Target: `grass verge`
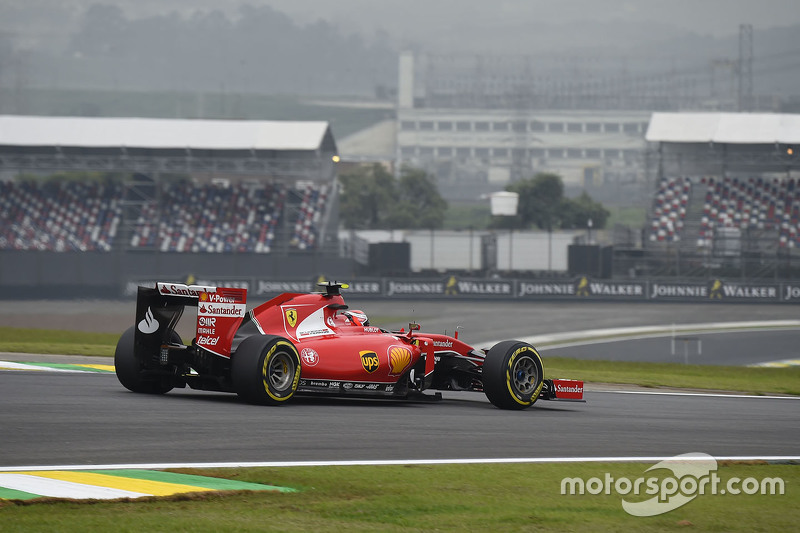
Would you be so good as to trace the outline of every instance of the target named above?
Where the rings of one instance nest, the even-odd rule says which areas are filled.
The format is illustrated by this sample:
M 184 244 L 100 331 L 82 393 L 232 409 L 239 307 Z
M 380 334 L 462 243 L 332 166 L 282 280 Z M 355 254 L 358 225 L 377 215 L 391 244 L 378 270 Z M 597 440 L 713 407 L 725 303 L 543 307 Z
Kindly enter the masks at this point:
M 784 495 L 698 495 L 691 502 L 665 514 L 645 518 L 630 516 L 621 507 L 622 496 L 611 487 L 610 494 L 561 495 L 563 478 L 606 479 L 606 472 L 616 480 L 665 476 L 645 471 L 651 464 L 577 463 L 572 464 L 427 465 L 270 468 L 203 470 L 180 470 L 186 473 L 216 476 L 296 488 L 297 493 L 215 493 L 128 501 L 84 503 L 57 501 L 37 505 L 0 502 L 0 520 L 4 532 L 29 531 L 161 531 L 182 532 L 221 531 L 560 531 L 672 531 L 690 528 L 694 531 L 791 531 L 800 520 L 800 506 L 796 506 L 800 465 L 721 464 L 716 471 L 722 486 L 733 478 L 762 480 L 767 477 L 783 479 Z M 628 494 L 627 501 L 643 501 L 653 496 Z
M 113 356 L 118 339 L 120 335 L 113 333 L 96 333 L 61 330 L 50 330 L 0 327 L 0 351 L 26 353 L 101 356 Z

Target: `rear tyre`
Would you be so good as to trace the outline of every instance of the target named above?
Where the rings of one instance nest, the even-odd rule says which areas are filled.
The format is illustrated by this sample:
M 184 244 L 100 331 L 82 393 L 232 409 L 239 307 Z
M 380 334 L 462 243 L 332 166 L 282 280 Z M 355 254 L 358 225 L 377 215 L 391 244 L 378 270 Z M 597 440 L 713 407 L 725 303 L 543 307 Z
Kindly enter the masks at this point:
M 301 368 L 299 355 L 294 345 L 283 337 L 254 335 L 243 340 L 233 355 L 231 374 L 234 389 L 240 397 L 250 403 L 280 405 L 292 398 L 298 386 Z
M 158 376 L 148 376 L 144 373 L 145 367 L 143 363 L 135 354 L 135 327 L 131 327 L 122 334 L 117 344 L 114 358 L 115 372 L 121 384 L 132 392 L 152 394 L 164 394 L 174 388 L 169 378 Z M 174 343 L 183 343 L 177 333 L 172 332 L 170 340 Z
M 492 404 L 501 409 L 521 410 L 531 406 L 537 400 L 543 385 L 543 367 L 540 356 L 534 347 L 529 344 L 518 341 L 505 341 L 499 343 L 489 350 L 484 361 L 482 372 L 482 379 L 485 394 Z

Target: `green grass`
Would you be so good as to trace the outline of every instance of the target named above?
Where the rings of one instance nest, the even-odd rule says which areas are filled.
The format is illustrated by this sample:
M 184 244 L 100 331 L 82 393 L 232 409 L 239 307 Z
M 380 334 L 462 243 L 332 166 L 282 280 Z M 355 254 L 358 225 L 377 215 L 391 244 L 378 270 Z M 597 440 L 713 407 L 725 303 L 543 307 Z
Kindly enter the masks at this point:
M 610 495 L 561 495 L 561 480 L 567 477 L 602 478 L 608 473 L 615 479 L 659 476 L 645 471 L 651 464 L 578 463 L 574 464 L 517 464 L 317 467 L 199 470 L 181 470 L 186 473 L 212 475 L 300 489 L 295 493 L 245 493 L 193 495 L 139 501 L 82 503 L 51 501 L 45 504 L 0 503 L 0 521 L 4 532 L 33 531 L 83 532 L 88 531 L 159 531 L 182 532 L 215 531 L 465 531 L 673 531 L 689 528 L 693 531 L 791 531 L 800 520 L 796 494 L 800 476 L 800 465 L 721 464 L 716 473 L 724 482 L 734 477 L 759 479 L 779 477 L 785 482 L 785 495 L 699 495 L 691 502 L 666 514 L 644 518 L 630 516 L 621 508 L 621 496 L 612 490 Z M 626 497 L 630 500 L 642 501 L 650 496 Z
M 470 227 L 477 231 L 487 229 L 491 220 L 491 210 L 488 200 L 485 205 L 481 204 L 463 203 L 450 203 L 446 211 L 443 228 L 447 230 L 469 230 Z
M 606 223 L 606 229 L 613 229 L 616 224 L 633 228 L 639 228 L 645 225 L 646 219 L 646 208 L 642 207 L 631 207 L 633 206 L 624 207 L 606 206 L 610 213 L 609 218 Z
M 116 345 L 120 335 L 112 333 L 95 333 L 60 330 L 49 330 L 0 327 L 0 351 L 41 354 L 85 355 L 94 356 L 113 356 Z

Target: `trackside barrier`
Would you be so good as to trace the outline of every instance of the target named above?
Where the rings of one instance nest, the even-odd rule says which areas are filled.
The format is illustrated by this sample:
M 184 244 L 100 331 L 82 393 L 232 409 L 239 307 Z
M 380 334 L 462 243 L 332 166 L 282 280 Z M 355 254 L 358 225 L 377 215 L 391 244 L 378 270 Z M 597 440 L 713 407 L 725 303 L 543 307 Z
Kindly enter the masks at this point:
M 459 299 L 588 301 L 699 302 L 722 303 L 800 303 L 800 282 L 751 283 L 718 279 L 699 282 L 592 279 L 588 277 L 549 279 L 498 279 L 470 278 L 451 275 L 440 278 L 383 278 L 348 280 L 349 288 L 345 293 L 352 298 Z M 326 279 L 322 276 L 314 279 L 275 279 L 240 277 L 213 277 L 191 276 L 193 284 L 246 288 L 251 299 L 265 300 L 283 292 L 318 292 L 317 282 Z M 138 285 L 154 287 L 157 280 L 135 279 L 127 282 L 122 292 L 123 297 L 135 296 Z M 175 276 L 174 282 L 186 283 L 186 276 Z

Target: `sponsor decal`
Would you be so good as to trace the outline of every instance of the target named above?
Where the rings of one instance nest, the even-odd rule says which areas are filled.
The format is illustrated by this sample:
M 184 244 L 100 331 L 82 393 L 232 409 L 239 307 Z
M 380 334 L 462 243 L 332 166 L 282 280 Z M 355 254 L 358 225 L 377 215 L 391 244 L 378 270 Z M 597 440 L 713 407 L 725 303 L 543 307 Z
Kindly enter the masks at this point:
M 329 329 L 318 329 L 316 330 L 312 330 L 304 331 L 298 335 L 302 337 L 317 336 L 332 334 L 334 333 Z
M 379 359 L 377 353 L 373 351 L 360 351 L 359 353 L 362 365 L 362 366 L 367 373 L 372 373 L 378 370 L 379 366 Z
M 707 298 L 709 295 L 709 289 L 707 285 L 687 284 L 653 283 L 651 287 L 650 294 L 650 299 L 675 298 Z
M 369 326 L 365 326 L 362 330 L 366 333 L 381 333 L 381 329 L 377 327 Z
M 145 334 L 150 334 L 155 333 L 159 329 L 160 325 L 158 321 L 154 317 L 152 311 L 150 307 L 148 307 L 144 318 L 138 323 L 137 327 L 139 331 Z
M 572 283 L 548 282 L 520 282 L 519 287 L 518 296 L 571 296 L 576 294 L 576 284 Z
M 207 336 L 201 335 L 197 337 L 197 344 L 201 346 L 216 346 L 220 339 L 216 336 Z
M 394 385 L 388 385 L 385 387 L 385 391 L 388 392 L 393 392 L 394 390 Z
M 510 296 L 513 292 L 513 282 L 507 281 L 480 281 L 462 280 L 457 282 L 457 293 L 465 295 L 478 295 L 495 296 L 499 295 L 506 296 Z
M 783 299 L 786 301 L 800 299 L 800 286 L 792 285 L 785 285 L 784 288 Z
M 349 390 L 353 389 L 354 385 L 354 384 L 349 382 L 345 382 L 342 386 L 344 390 Z
M 326 323 L 327 323 L 329 327 L 335 327 L 334 321 L 332 317 L 330 315 L 328 318 L 327 316 Z
M 399 346 L 395 345 L 388 348 L 389 372 L 389 376 L 400 376 L 411 366 L 412 358 L 412 354 L 410 349 L 404 346 Z
M 419 295 L 444 294 L 445 291 L 443 282 L 404 282 L 388 281 L 388 285 L 387 296 L 404 295 Z
M 615 282 L 591 281 L 585 276 L 579 279 L 576 285 L 575 291 L 575 295 L 581 297 L 588 297 L 592 296 L 599 297 L 645 298 L 646 294 L 645 289 L 645 284 L 637 282 Z
M 584 383 L 581 381 L 575 380 L 553 379 L 553 386 L 557 398 L 568 399 L 583 399 Z
M 201 294 L 208 292 L 212 293 L 216 291 L 216 287 L 210 286 L 192 285 L 165 283 L 158 282 L 157 286 L 159 293 L 166 296 L 176 296 L 192 298 L 199 298 Z
M 211 317 L 199 316 L 198 321 L 197 334 L 216 335 L 215 331 L 217 319 L 216 317 Z
M 578 282 L 576 287 L 575 294 L 579 296 L 588 296 L 590 295 L 588 278 L 582 276 Z
M 450 348 L 454 345 L 451 341 L 447 340 L 443 341 L 433 341 L 433 346 L 436 347 L 443 347 Z
M 778 285 L 751 285 L 735 283 L 726 283 L 716 278 L 711 284 L 709 299 L 735 299 L 758 300 L 773 300 L 778 298 Z
M 198 295 L 198 308 L 196 326 L 197 335 L 196 340 L 197 345 L 224 357 L 230 357 L 231 341 L 236 330 L 241 323 L 246 309 L 246 289 L 225 287 L 213 289 L 213 292 L 203 292 Z
M 458 283 L 455 276 L 451 276 L 448 280 L 445 289 L 445 295 L 458 295 Z
M 285 315 L 288 326 L 291 328 L 295 327 L 297 320 L 298 316 L 297 314 L 297 310 L 293 308 L 285 309 Z
M 353 294 L 373 294 L 377 295 L 382 293 L 382 287 L 380 282 L 376 281 L 372 282 L 357 282 L 349 283 L 349 288 L 348 286 L 347 292 Z
M 303 348 L 300 353 L 300 357 L 302 362 L 304 366 L 315 366 L 319 361 L 319 357 L 318 353 L 314 350 L 310 348 Z
M 202 304 L 197 308 L 200 314 L 224 317 L 224 316 L 243 317 L 244 315 L 244 306 L 237 304 L 224 305 L 220 306 L 215 306 L 208 304 Z
M 709 299 L 723 299 L 722 286 L 723 286 L 722 281 L 717 279 L 712 282 L 709 292 Z

